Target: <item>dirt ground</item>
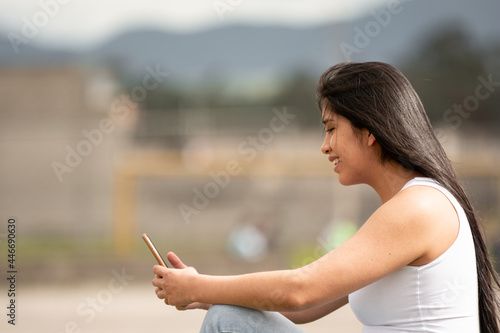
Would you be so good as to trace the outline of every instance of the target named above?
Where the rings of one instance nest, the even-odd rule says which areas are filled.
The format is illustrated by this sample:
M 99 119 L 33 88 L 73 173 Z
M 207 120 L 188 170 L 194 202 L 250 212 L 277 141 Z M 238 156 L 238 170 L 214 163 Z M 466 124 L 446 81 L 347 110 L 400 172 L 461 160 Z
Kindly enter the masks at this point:
M 133 281 L 111 277 L 108 283 L 100 284 L 79 285 L 74 288 L 67 286 L 40 286 L 36 287 L 24 286 L 20 288 L 16 301 L 16 326 L 7 323 L 8 318 L 3 314 L 3 319 L 0 326 L 2 332 L 79 333 L 107 333 L 111 332 L 130 333 L 154 331 L 159 332 L 173 332 L 177 333 L 198 332 L 204 317 L 205 311 L 201 310 L 195 310 L 180 312 L 171 307 L 166 306 L 154 296 L 153 288 L 147 285 Z M 346 306 L 335 313 L 316 322 L 301 326 L 308 333 L 338 332 L 349 333 L 361 333 L 361 325 L 354 316 L 350 308 Z M 5 314 L 7 310 L 3 307 Z

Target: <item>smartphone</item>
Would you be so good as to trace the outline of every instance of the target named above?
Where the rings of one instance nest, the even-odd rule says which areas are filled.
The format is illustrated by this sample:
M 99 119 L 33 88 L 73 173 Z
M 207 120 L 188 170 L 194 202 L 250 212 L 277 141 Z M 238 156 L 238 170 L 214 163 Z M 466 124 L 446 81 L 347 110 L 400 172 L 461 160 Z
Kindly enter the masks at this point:
M 149 248 L 156 259 L 159 265 L 163 266 L 168 268 L 169 267 L 163 259 L 162 257 L 146 233 L 145 232 L 142 236 L 142 237 Z

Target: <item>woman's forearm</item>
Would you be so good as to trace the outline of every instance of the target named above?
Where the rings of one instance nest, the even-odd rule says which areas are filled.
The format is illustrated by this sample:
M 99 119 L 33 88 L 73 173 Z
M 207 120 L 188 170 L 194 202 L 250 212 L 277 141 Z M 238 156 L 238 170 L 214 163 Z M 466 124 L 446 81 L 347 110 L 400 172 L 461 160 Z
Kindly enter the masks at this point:
M 305 298 L 301 286 L 304 282 L 296 270 L 263 272 L 233 276 L 215 276 L 199 275 L 192 291 L 192 301 L 200 302 L 210 304 L 231 304 L 260 310 L 275 311 L 296 311 L 301 310 L 309 305 L 305 303 Z

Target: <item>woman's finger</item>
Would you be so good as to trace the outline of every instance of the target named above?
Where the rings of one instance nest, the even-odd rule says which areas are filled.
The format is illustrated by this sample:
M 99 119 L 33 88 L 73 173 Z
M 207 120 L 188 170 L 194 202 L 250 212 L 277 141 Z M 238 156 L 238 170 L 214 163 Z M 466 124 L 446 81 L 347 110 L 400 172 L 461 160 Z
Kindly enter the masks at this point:
M 171 252 L 170 251 L 167 255 L 167 258 L 170 262 L 174 268 L 178 269 L 182 269 L 187 268 L 187 267 L 175 253 Z
M 162 278 L 168 273 L 168 269 L 164 267 L 159 265 L 155 265 L 153 268 L 153 273 L 155 273 L 157 278 Z

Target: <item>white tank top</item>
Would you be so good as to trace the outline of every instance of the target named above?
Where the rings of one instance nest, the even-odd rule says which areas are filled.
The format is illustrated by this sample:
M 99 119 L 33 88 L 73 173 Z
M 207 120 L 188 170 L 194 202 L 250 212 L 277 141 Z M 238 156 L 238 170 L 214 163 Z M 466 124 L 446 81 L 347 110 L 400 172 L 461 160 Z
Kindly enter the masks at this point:
M 357 318 L 364 324 L 362 333 L 405 333 L 409 332 L 446 333 L 479 333 L 478 300 L 477 291 L 478 287 L 474 244 L 468 221 L 463 209 L 455 198 L 444 188 L 432 179 L 423 177 L 411 180 L 404 186 L 402 190 L 410 186 L 421 185 L 429 186 L 437 189 L 445 195 L 453 205 L 458 215 L 459 221 L 459 232 L 455 241 L 445 252 L 432 262 L 422 266 L 406 266 L 361 289 L 356 291 L 349 295 L 349 303 Z

